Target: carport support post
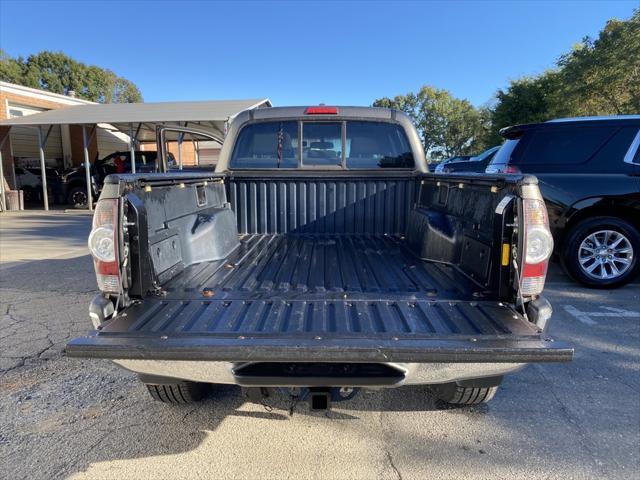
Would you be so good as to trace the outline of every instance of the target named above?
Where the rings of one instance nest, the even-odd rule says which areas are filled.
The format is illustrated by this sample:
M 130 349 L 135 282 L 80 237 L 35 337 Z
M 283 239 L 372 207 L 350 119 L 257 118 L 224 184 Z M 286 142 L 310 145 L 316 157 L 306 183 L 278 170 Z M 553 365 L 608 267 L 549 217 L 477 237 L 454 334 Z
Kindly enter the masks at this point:
M 135 142 L 133 128 L 133 124 L 129 124 L 129 142 L 130 150 L 131 166 L 131 170 L 134 175 L 136 172 L 135 149 Z
M 46 168 L 45 161 L 44 148 L 46 140 L 43 136 L 42 130 L 42 126 L 38 126 L 37 128 L 38 136 L 39 150 L 41 173 L 42 178 L 41 178 L 43 194 L 44 209 L 47 211 L 49 210 L 47 181 L 46 174 Z
M 9 137 L 11 127 L 9 126 L 7 130 L 6 136 L 0 140 L 0 211 L 4 211 L 8 210 L 6 202 L 6 194 L 4 185 L 5 183 L 3 165 L 2 153 L 2 149 L 4 146 L 5 142 Z
M 4 176 L 2 154 L 1 147 L 1 143 L 0 146 L 0 211 L 5 211 L 7 210 L 6 205 L 6 199 L 4 185 Z
M 179 170 L 183 170 L 182 150 L 182 145 L 184 134 L 179 132 L 178 137 L 178 156 Z
M 92 189 L 89 158 L 88 147 L 88 141 L 86 129 L 86 125 L 82 125 L 83 141 L 83 149 L 85 165 L 85 171 L 87 190 L 87 204 L 90 211 L 94 210 L 93 209 Z

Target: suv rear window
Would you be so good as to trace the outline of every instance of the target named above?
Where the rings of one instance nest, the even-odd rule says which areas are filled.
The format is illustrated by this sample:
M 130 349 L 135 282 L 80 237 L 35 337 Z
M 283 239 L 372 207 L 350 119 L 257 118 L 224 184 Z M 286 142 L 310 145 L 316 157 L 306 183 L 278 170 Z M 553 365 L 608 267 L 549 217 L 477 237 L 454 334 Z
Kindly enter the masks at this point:
M 510 163 L 512 154 L 518 144 L 520 140 L 518 139 L 509 139 L 504 142 L 490 162 L 489 166 L 499 166 L 506 165 Z
M 619 128 L 610 126 L 594 127 L 575 127 L 545 128 L 533 132 L 529 138 L 522 154 L 518 156 L 516 164 L 579 164 L 587 161 L 601 149 L 604 145 L 616 132 Z
M 280 122 L 264 122 L 247 125 L 241 131 L 236 141 L 230 164 L 230 168 L 241 169 L 320 167 L 356 169 L 397 168 L 414 168 L 414 161 L 409 142 L 402 127 L 396 124 L 371 121 L 282 121 Z M 302 136 L 301 143 L 298 137 L 299 130 Z

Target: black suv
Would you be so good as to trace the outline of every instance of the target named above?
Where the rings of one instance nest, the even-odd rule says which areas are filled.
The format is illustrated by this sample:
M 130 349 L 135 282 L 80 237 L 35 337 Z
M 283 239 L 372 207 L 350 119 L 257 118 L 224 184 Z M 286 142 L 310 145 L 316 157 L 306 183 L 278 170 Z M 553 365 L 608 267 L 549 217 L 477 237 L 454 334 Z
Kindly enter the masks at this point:
M 103 182 L 107 175 L 115 173 L 131 173 L 131 156 L 129 151 L 123 152 L 115 152 L 100 160 L 96 160 L 90 167 L 93 194 L 96 199 L 102 188 Z M 61 179 L 64 197 L 67 203 L 74 206 L 86 206 L 87 199 L 86 175 L 84 164 L 63 172 Z M 157 151 L 135 151 L 136 167 L 136 173 L 148 173 L 156 171 L 156 165 Z M 168 161 L 170 168 L 175 163 L 173 154 L 167 153 Z
M 530 173 L 536 176 L 549 213 L 550 224 L 555 242 L 555 252 L 567 273 L 576 280 L 590 287 L 609 288 L 621 286 L 633 280 L 640 271 L 640 136 L 640 115 L 592 117 L 553 120 L 547 123 L 519 125 L 503 129 L 500 134 L 507 139 L 486 169 L 487 173 Z

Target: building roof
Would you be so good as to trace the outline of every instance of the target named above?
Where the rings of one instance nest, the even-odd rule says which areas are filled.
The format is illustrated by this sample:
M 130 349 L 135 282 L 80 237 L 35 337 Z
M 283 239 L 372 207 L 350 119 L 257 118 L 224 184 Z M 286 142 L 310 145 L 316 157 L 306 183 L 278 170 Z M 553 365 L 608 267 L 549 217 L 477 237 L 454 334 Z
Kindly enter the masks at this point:
M 49 101 L 64 105 L 74 105 L 97 104 L 94 102 L 73 96 L 65 95 L 16 84 L 3 81 L 0 81 L 0 92 L 16 95 L 23 97 Z
M 18 117 L 0 121 L 0 126 L 95 125 L 99 123 L 106 123 L 127 134 L 131 125 L 139 131 L 138 140 L 145 141 L 155 140 L 155 126 L 162 124 L 187 126 L 207 131 L 218 136 L 224 136 L 224 124 L 239 113 L 245 110 L 272 106 L 268 99 L 242 99 L 240 100 L 222 100 L 175 102 L 147 103 L 96 104 L 71 106 L 22 117 Z

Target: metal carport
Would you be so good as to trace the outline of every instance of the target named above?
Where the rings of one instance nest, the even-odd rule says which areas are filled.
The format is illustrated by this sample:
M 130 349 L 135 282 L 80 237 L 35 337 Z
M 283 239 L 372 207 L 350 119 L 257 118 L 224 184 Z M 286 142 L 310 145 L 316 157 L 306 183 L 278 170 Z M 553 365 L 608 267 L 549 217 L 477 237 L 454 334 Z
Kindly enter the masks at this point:
M 245 99 L 241 100 L 227 100 L 145 103 L 83 105 L 57 109 L 22 117 L 11 118 L 0 122 L 0 127 L 9 127 L 4 137 L 0 139 L 0 150 L 8 138 L 12 126 L 27 126 L 37 129 L 38 135 L 44 206 L 45 210 L 49 210 L 44 150 L 51 128 L 55 125 L 77 125 L 82 127 L 83 131 L 84 163 L 85 167 L 89 210 L 93 206 L 88 148 L 88 128 L 94 128 L 98 124 L 109 124 L 129 136 L 132 172 L 135 173 L 135 147 L 137 142 L 150 142 L 156 140 L 156 130 L 158 126 L 190 127 L 209 134 L 221 142 L 224 138 L 228 121 L 242 111 L 256 108 L 271 107 L 271 102 L 267 99 Z M 6 208 L 3 165 L 0 151 L 0 199 L 2 209 Z M 181 149 L 184 133 L 177 133 L 175 138 L 179 146 L 179 167 L 182 168 Z

